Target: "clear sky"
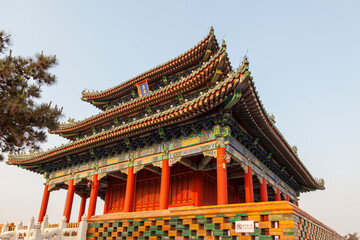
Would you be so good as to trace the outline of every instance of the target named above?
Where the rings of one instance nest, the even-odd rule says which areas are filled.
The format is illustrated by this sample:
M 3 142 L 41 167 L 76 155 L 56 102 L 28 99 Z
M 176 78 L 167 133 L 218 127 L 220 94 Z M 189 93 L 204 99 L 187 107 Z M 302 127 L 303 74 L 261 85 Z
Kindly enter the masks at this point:
M 69 117 L 81 120 L 98 112 L 93 106 L 80 100 L 82 89 L 99 90 L 109 88 L 183 53 L 197 43 L 209 32 L 210 26 L 214 26 L 218 41 L 225 39 L 232 66 L 236 69 L 243 56 L 247 53 L 257 89 L 266 110 L 276 116 L 277 126 L 291 145 L 297 145 L 300 158 L 314 176 L 325 178 L 326 190 L 301 194 L 300 207 L 341 234 L 360 231 L 360 212 L 358 178 L 360 164 L 358 151 L 360 128 L 358 123 L 360 116 L 359 106 L 360 70 L 360 1 L 354 1 L 227 1 L 95 1 L 2 1 L 0 3 L 0 28 L 12 34 L 14 55 L 31 56 L 43 49 L 45 54 L 56 54 L 60 64 L 53 70 L 57 77 L 58 84 L 43 90 L 43 101 L 50 101 L 64 108 L 65 122 Z M 42 198 L 44 177 L 4 163 L 0 167 L 0 223 L 22 221 L 26 224 L 32 215 L 37 219 Z M 66 194 L 65 190 L 50 193 L 48 213 L 50 222 L 55 224 L 62 216 Z M 49 136 L 48 143 L 44 144 L 43 150 L 66 142 L 59 137 Z M 76 196 L 71 220 L 76 221 L 80 202 Z M 102 214 L 102 203 L 98 205 L 97 214 Z

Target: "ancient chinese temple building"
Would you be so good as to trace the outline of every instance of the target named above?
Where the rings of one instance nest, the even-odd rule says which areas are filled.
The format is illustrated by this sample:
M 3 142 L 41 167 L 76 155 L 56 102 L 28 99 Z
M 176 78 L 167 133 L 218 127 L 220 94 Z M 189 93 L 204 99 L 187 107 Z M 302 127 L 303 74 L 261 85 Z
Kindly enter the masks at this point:
M 278 239 L 342 239 L 337 233 L 298 208 L 300 193 L 324 188 L 324 182 L 313 177 L 298 157 L 296 149 L 290 146 L 275 124 L 274 118 L 267 113 L 259 99 L 249 68 L 249 61 L 245 58 L 240 67 L 235 69 L 231 66 L 224 42 L 219 46 L 212 28 L 208 35 L 190 50 L 167 62 L 105 91 L 82 92 L 82 100 L 102 110 L 100 113 L 80 121 L 72 121 L 51 132 L 69 139 L 69 143 L 44 152 L 21 155 L 9 155 L 8 163 L 44 175 L 46 183 L 38 221 L 43 222 L 51 191 L 59 189 L 67 190 L 67 196 L 63 215 L 70 220 L 73 198 L 75 193 L 82 197 L 79 218 L 85 213 L 85 201 L 89 198 L 87 217 L 89 222 L 87 236 L 88 240 L 143 239 L 257 239 L 261 238 Z M 255 221 L 254 231 L 247 233 L 236 231 L 236 221 Z M 98 196 L 105 201 L 104 215 L 94 216 Z

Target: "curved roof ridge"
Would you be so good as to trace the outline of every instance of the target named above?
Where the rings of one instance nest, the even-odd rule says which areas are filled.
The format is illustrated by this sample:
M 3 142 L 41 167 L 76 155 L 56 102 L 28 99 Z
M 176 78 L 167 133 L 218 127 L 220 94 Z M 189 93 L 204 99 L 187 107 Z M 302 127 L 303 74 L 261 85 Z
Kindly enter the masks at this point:
M 275 124 L 271 122 L 269 116 L 265 110 L 266 116 L 267 118 L 272 125 L 272 126 L 274 130 L 282 140 L 284 142 L 288 149 L 287 149 L 291 154 L 298 162 L 301 166 L 309 175 L 316 184 L 322 189 L 324 189 L 324 181 L 320 179 L 314 177 L 307 168 L 298 156 L 294 151 L 292 147 L 281 132 L 276 126 Z M 263 105 L 261 102 L 261 106 L 263 107 Z
M 261 112 L 262 118 L 266 121 L 265 123 L 273 134 L 278 138 L 292 158 L 301 166 L 306 173 L 318 187 L 320 189 L 324 189 L 323 182 L 323 180 L 314 178 L 309 170 L 306 167 L 302 162 L 298 156 L 294 151 L 279 129 L 277 128 L 275 124 L 270 117 L 265 108 L 256 89 L 255 84 L 252 77 L 249 78 L 251 85 L 253 89 L 255 100 L 256 98 L 256 103 L 259 107 L 259 109 Z M 249 62 L 245 57 L 244 63 L 246 64 L 242 64 L 241 68 L 245 68 L 248 73 L 250 73 L 248 70 L 248 66 Z M 268 137 L 268 134 L 265 133 L 258 124 L 259 123 L 254 122 L 255 125 L 258 126 L 261 131 L 264 136 Z M 276 143 L 271 143 L 274 144 Z
M 47 151 L 27 154 L 21 154 L 17 155 L 9 154 L 7 164 L 23 164 L 30 163 L 37 164 L 43 158 L 47 155 L 57 155 L 57 151 L 65 150 L 74 147 L 78 148 L 82 145 L 88 145 L 85 143 L 91 143 L 100 141 L 103 138 L 107 136 L 114 136 L 118 132 L 133 127 L 138 124 L 144 124 L 148 121 L 153 121 L 175 112 L 184 113 L 185 108 L 192 105 L 196 105 L 197 102 L 201 102 L 204 98 L 209 97 L 227 85 L 232 84 L 230 87 L 235 88 L 240 81 L 244 81 L 244 79 L 239 71 L 234 72 L 229 72 L 226 77 L 224 81 L 219 82 L 205 92 L 194 99 L 186 102 L 176 107 L 145 117 L 129 123 L 123 124 L 117 127 L 110 129 L 106 131 L 94 134 L 88 137 L 73 141 L 51 149 Z M 234 79 L 240 79 L 236 84 L 231 83 Z M 222 102 L 218 102 L 215 107 Z M 37 160 L 36 158 L 41 158 Z
M 114 92 L 122 90 L 125 87 L 136 82 L 138 82 L 146 78 L 151 72 L 155 71 L 159 71 L 165 67 L 167 65 L 175 61 L 180 59 L 184 56 L 190 53 L 200 46 L 208 41 L 210 42 L 210 41 L 213 37 L 215 41 L 218 46 L 214 33 L 214 30 L 212 26 L 210 30 L 210 31 L 207 36 L 206 36 L 197 44 L 191 48 L 187 51 L 174 58 L 151 69 L 128 80 L 113 87 L 100 91 L 87 91 L 83 90 L 82 93 L 82 97 L 81 99 L 85 101 L 94 100 L 102 97 L 105 95 L 109 95 Z
M 176 86 L 180 85 L 190 79 L 195 77 L 214 62 L 214 60 L 224 53 L 227 54 L 226 49 L 222 47 L 218 50 L 216 54 L 212 55 L 206 62 L 203 62 L 202 66 L 194 70 L 189 74 L 185 77 L 181 77 L 177 82 L 171 83 L 164 87 L 151 92 L 148 94 L 131 100 L 125 103 L 124 102 L 111 108 L 92 116 L 79 121 L 72 121 L 68 123 L 60 124 L 59 128 L 55 130 L 51 131 L 51 133 L 60 133 L 63 131 L 69 130 L 73 128 L 79 127 L 79 125 L 84 124 L 89 124 L 92 122 L 96 121 L 96 118 L 100 118 L 109 114 L 114 114 L 120 111 L 126 107 L 132 104 L 136 104 L 136 103 L 167 91 L 172 88 Z

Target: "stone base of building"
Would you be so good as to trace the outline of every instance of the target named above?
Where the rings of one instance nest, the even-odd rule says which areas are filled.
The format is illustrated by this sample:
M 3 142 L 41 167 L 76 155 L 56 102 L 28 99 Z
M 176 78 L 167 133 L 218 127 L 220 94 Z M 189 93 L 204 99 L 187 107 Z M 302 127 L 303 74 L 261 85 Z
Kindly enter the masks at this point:
M 255 239 L 318 239 L 335 240 L 344 238 L 331 229 L 296 206 L 286 201 L 278 202 L 264 202 L 245 204 L 218 205 L 214 206 L 198 207 L 184 207 L 165 210 L 159 210 L 146 212 L 114 213 L 97 216 L 92 217 L 89 221 L 87 233 L 87 240 L 106 240 L 129 239 L 145 240 L 170 239 Z M 235 221 L 254 221 L 255 225 L 255 229 L 253 233 L 239 233 L 235 231 Z

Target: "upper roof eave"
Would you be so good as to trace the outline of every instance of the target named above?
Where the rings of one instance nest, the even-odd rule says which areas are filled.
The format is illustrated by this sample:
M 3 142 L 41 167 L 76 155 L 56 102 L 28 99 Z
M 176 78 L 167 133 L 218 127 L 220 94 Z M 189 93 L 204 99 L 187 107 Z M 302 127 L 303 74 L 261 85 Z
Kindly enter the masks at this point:
M 184 53 L 178 56 L 143 73 L 120 84 L 116 86 L 99 92 L 99 91 L 92 92 L 88 91 L 83 91 L 81 100 L 93 103 L 93 101 L 98 101 L 111 99 L 115 96 L 124 91 L 129 87 L 145 79 L 150 77 L 154 74 L 161 72 L 165 72 L 168 68 L 172 67 L 175 63 L 180 61 L 180 60 L 193 53 L 202 46 L 206 44 L 209 45 L 213 43 L 217 45 L 217 42 L 214 33 L 213 26 L 210 31 L 206 37 L 193 47 Z M 204 47 L 203 51 L 207 49 Z M 203 54 L 202 53 L 197 54 Z
M 217 53 L 213 55 L 198 69 L 190 74 L 186 77 L 181 79 L 174 83 L 172 83 L 163 88 L 150 93 L 142 97 L 137 98 L 123 104 L 99 113 L 84 120 L 61 125 L 58 129 L 51 131 L 51 133 L 59 134 L 62 133 L 70 133 L 76 131 L 82 131 L 88 128 L 94 124 L 99 124 L 105 119 L 112 117 L 116 117 L 120 112 L 129 111 L 129 108 L 136 108 L 139 104 L 146 103 L 146 105 L 150 104 L 148 99 L 151 99 L 153 103 L 157 98 L 162 97 L 169 91 L 178 91 L 177 88 L 182 85 L 190 81 L 199 81 L 199 76 L 204 76 L 207 74 L 201 74 L 205 71 L 208 71 L 209 68 L 215 68 L 220 62 L 224 60 L 228 67 L 231 68 L 226 52 L 226 48 L 220 48 Z M 222 58 L 222 54 L 224 54 L 226 58 Z

